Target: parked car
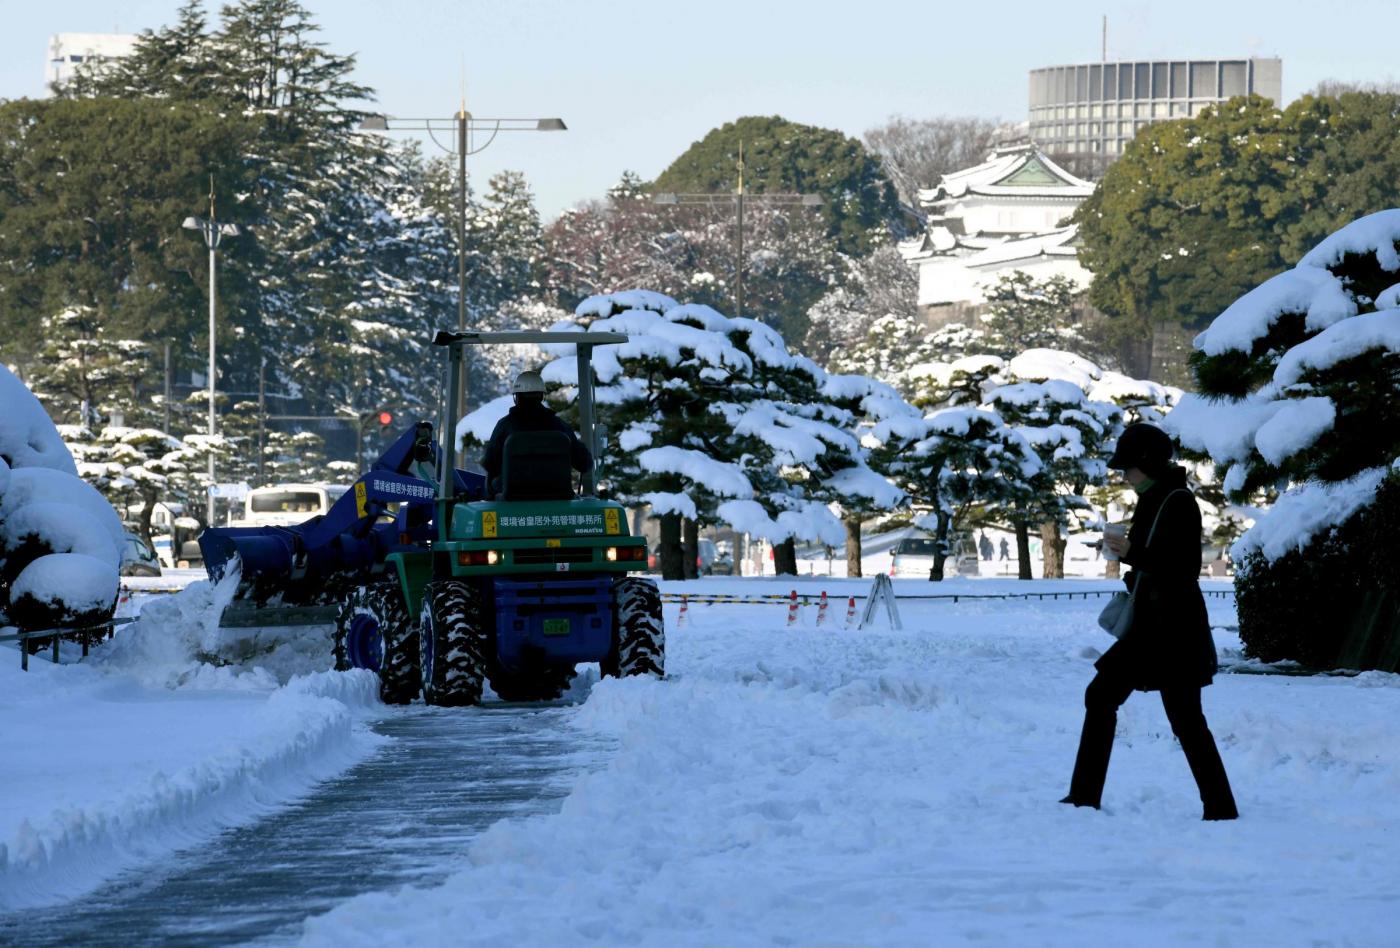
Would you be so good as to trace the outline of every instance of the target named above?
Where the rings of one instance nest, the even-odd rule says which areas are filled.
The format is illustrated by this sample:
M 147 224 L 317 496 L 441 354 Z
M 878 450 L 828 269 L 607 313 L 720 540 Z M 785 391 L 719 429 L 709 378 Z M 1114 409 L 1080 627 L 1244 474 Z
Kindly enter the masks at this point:
M 139 536 L 127 530 L 124 534 L 124 546 L 120 572 L 121 576 L 161 576 L 161 566 L 156 556 Z
M 937 541 L 932 537 L 924 535 L 913 535 L 900 540 L 894 548 L 892 562 L 893 575 L 927 579 L 933 567 Z

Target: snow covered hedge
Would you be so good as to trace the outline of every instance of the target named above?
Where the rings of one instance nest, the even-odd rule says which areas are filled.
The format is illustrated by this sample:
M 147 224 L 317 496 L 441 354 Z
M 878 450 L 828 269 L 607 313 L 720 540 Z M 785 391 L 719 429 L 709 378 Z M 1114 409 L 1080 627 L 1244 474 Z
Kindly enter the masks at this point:
M 0 365 L 0 514 L 0 610 L 11 624 L 32 629 L 94 621 L 110 616 L 117 600 L 124 531 L 114 508 L 92 487 L 77 477 L 73 460 L 43 408 L 22 382 Z
M 1244 500 L 1260 488 L 1281 489 L 1279 500 L 1235 545 L 1242 640 L 1253 654 L 1266 660 L 1295 659 L 1311 665 L 1396 666 L 1400 649 L 1400 628 L 1378 634 L 1379 622 L 1400 610 L 1400 575 L 1390 554 L 1396 534 L 1379 532 L 1376 524 L 1396 522 L 1400 504 L 1400 253 L 1400 208 L 1364 217 L 1326 238 L 1291 270 L 1277 275 L 1232 303 L 1196 340 L 1193 366 L 1202 394 L 1185 397 L 1165 422 L 1185 448 L 1212 458 L 1232 499 Z

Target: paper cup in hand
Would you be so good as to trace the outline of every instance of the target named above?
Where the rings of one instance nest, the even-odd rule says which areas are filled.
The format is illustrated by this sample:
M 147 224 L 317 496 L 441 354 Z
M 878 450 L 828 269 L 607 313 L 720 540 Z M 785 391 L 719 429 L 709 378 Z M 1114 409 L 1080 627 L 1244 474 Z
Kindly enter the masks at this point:
M 1119 523 L 1106 525 L 1103 532 L 1105 541 L 1111 537 L 1122 539 L 1126 538 L 1127 532 L 1127 525 Z M 1105 542 L 1103 549 L 1103 554 L 1105 559 L 1111 561 L 1118 561 L 1119 558 Z

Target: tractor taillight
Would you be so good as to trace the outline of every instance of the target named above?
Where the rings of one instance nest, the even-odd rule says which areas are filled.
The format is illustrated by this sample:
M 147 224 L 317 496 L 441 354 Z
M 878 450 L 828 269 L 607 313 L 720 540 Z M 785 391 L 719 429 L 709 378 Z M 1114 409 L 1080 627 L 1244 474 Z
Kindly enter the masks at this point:
M 608 548 L 608 560 L 633 561 L 638 561 L 646 559 L 646 548 L 643 546 L 629 546 L 625 547 Z

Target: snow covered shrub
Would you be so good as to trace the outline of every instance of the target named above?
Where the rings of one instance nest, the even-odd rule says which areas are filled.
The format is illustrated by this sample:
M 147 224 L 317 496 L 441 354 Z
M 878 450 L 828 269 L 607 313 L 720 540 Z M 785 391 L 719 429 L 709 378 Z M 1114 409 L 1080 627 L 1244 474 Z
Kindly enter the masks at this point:
M 595 352 L 596 397 L 608 437 L 598 471 L 600 488 L 628 504 L 647 505 L 661 519 L 662 573 L 676 579 L 681 529 L 691 543 L 700 524 L 721 524 L 770 542 L 790 561 L 785 572 L 795 571 L 794 542 L 842 543 L 846 532 L 840 518 L 848 510 L 891 507 L 903 501 L 901 493 L 868 467 L 858 430 L 865 419 L 908 408 L 892 388 L 862 377 L 830 375 L 809 359 L 790 352 L 779 333 L 756 320 L 727 317 L 706 305 L 682 304 L 655 292 L 636 290 L 584 299 L 573 318 L 551 327 L 558 331 L 610 331 L 628 334 L 629 342 Z M 550 399 L 568 415 L 577 382 L 573 346 L 549 347 L 557 358 L 543 368 Z M 466 417 L 457 433 L 483 443 L 510 403 L 504 397 Z
M 1223 473 L 1223 488 L 1232 499 L 1243 500 L 1260 488 L 1282 489 L 1278 502 L 1234 546 L 1242 640 L 1253 655 L 1327 667 L 1375 650 L 1356 643 L 1372 639 L 1394 609 L 1393 562 L 1394 533 L 1377 535 L 1372 523 L 1393 523 L 1390 497 L 1400 446 L 1400 209 L 1363 217 L 1325 239 L 1298 263 L 1238 299 L 1196 338 L 1192 364 L 1202 394 L 1185 397 L 1165 423 L 1187 449 L 1209 456 Z
M 11 621 L 27 629 L 93 621 L 109 616 L 115 604 L 123 542 L 123 529 L 114 508 L 92 487 L 76 476 L 74 463 L 48 416 L 26 386 L 0 365 L 0 537 L 0 606 Z

